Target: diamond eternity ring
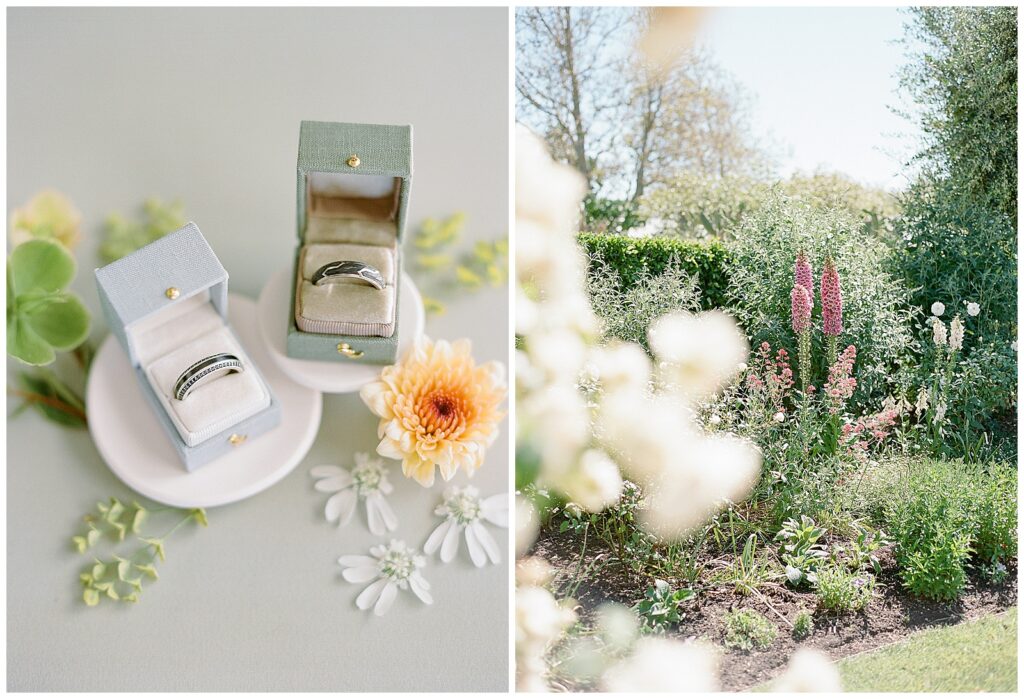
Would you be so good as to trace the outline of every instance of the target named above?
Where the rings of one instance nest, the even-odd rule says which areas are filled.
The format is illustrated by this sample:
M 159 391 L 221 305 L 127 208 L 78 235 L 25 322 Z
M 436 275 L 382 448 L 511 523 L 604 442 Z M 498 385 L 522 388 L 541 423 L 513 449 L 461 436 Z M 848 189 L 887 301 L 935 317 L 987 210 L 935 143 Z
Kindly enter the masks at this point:
M 347 280 L 361 281 L 381 291 L 386 285 L 385 280 L 379 270 L 365 263 L 347 260 L 334 261 L 324 265 L 315 272 L 311 280 L 314 285 L 324 285 Z
M 174 388 L 174 398 L 183 401 L 196 387 L 204 384 L 231 373 L 240 373 L 244 371 L 243 363 L 234 355 L 229 353 L 221 353 L 206 357 L 188 367 L 178 378 Z

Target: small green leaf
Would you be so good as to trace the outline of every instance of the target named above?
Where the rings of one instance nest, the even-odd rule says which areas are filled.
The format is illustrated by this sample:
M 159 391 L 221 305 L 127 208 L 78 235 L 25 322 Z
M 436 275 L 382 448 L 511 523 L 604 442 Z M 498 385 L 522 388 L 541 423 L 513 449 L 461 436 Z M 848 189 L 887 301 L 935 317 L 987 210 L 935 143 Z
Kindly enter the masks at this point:
M 83 592 L 83 599 L 86 605 L 91 606 L 89 607 L 96 606 L 99 602 L 99 592 L 93 588 L 86 588 Z
M 63 351 L 72 349 L 82 343 L 88 336 L 91 319 L 88 311 L 77 297 L 69 294 L 62 294 L 61 296 L 22 314 L 23 319 L 40 338 L 55 349 Z
M 132 592 L 132 593 L 122 598 L 122 602 L 131 603 L 133 604 L 139 601 L 138 595 L 136 592 Z
M 76 267 L 74 259 L 68 251 L 58 243 L 47 240 L 32 240 L 15 247 L 9 258 L 8 272 L 11 276 L 9 285 L 18 296 L 37 289 L 48 292 L 56 292 L 65 288 L 75 276 Z
M 14 315 L 9 314 L 7 329 L 7 353 L 26 364 L 40 366 L 52 363 L 55 358 L 55 353 L 52 347 L 32 329 L 29 323 L 16 311 Z
M 118 561 L 117 570 L 118 580 L 125 581 L 131 565 L 130 561 L 116 556 L 115 557 Z
M 465 286 L 473 288 L 478 287 L 482 284 L 482 280 L 480 276 L 464 265 L 459 265 L 456 269 L 456 277 L 459 283 Z
M 85 553 L 89 547 L 89 543 L 85 537 L 79 536 L 72 537 L 72 541 L 76 548 L 79 553 Z
M 204 527 L 208 526 L 208 522 L 206 514 L 204 508 L 196 508 L 191 510 L 191 514 L 197 523 Z
M 85 572 L 80 574 L 80 581 L 85 585 L 90 585 L 93 581 L 93 576 L 89 573 Z
M 124 580 L 136 590 L 139 591 L 142 589 L 142 577 L 134 578 Z
M 153 547 L 155 552 L 162 562 L 165 560 L 164 542 L 160 539 L 150 538 L 151 539 L 143 538 L 141 540 L 145 543 Z
M 124 506 L 120 501 L 113 497 L 110 497 L 110 506 L 106 513 L 106 517 L 107 521 L 112 523 L 117 521 L 120 516 L 124 511 Z
M 429 315 L 442 315 L 447 311 L 445 304 L 437 299 L 424 296 L 423 298 L 424 310 Z
M 94 579 L 99 580 L 105 575 L 106 571 L 106 566 L 101 562 L 97 560 L 95 564 L 92 569 L 92 575 Z
M 136 510 L 132 520 L 132 532 L 136 534 L 141 532 L 142 525 L 148 513 L 144 508 L 135 503 Z
M 100 537 L 100 531 L 90 525 L 90 529 L 86 536 L 89 546 L 92 546 L 96 544 Z
M 149 576 L 152 579 L 158 579 L 158 574 L 156 568 L 150 564 L 135 564 L 135 568 Z

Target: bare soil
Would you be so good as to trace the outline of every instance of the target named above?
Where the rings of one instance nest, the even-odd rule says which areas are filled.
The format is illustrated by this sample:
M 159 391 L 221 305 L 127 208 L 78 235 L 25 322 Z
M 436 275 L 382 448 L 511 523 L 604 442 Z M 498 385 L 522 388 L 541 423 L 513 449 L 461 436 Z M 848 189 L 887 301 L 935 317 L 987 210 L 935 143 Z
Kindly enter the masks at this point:
M 987 583 L 973 574 L 961 598 L 953 603 L 934 602 L 910 596 L 899 582 L 891 552 L 882 550 L 882 571 L 877 580 L 874 600 L 861 612 L 838 615 L 815 611 L 816 597 L 811 590 L 794 590 L 782 583 L 763 585 L 758 594 L 741 596 L 729 588 L 699 590 L 695 601 L 686 605 L 684 621 L 667 632 L 667 636 L 688 639 L 700 638 L 719 646 L 723 652 L 720 667 L 721 688 L 726 691 L 741 691 L 760 685 L 780 674 L 797 647 L 812 647 L 823 651 L 835 660 L 894 643 L 921 629 L 952 625 L 1006 610 L 1017 603 L 1017 566 L 1010 566 L 1006 580 L 999 584 Z M 545 531 L 531 551 L 547 560 L 557 572 L 553 584 L 563 592 L 573 594 L 578 604 L 577 613 L 586 624 L 601 604 L 614 601 L 631 607 L 653 582 L 651 578 L 634 574 L 615 564 L 587 567 L 597 557 L 610 555 L 590 542 L 585 562 L 579 560 L 580 543 L 573 534 Z M 725 633 L 723 617 L 728 610 L 745 608 L 756 610 L 777 624 L 777 639 L 764 651 L 740 652 L 724 648 L 723 641 Z M 791 622 L 801 608 L 813 612 L 814 626 L 811 635 L 799 641 L 792 639 Z M 591 571 L 576 589 L 571 590 L 581 571 Z M 559 682 L 563 689 L 578 690 L 587 688 Z

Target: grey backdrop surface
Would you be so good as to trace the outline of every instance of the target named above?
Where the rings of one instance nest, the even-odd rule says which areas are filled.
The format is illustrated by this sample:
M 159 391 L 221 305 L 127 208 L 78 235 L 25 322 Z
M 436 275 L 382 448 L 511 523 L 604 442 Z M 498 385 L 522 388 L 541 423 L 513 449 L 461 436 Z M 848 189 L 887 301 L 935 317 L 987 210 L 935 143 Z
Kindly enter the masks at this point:
M 99 318 L 92 275 L 102 220 L 111 211 L 135 215 L 145 197 L 180 198 L 231 275 L 231 290 L 255 297 L 270 274 L 286 263 L 294 241 L 295 162 L 300 119 L 414 124 L 415 170 L 409 222 L 466 211 L 468 239 L 492 239 L 506 234 L 508 202 L 507 9 L 286 9 L 14 9 L 8 10 L 8 207 L 15 207 L 48 186 L 66 193 L 82 211 L 84 240 L 75 253 L 81 270 L 73 286 Z M 62 429 L 29 412 L 8 422 L 7 688 L 17 690 L 503 690 L 508 688 L 508 566 L 473 569 L 464 550 L 452 565 L 428 564 L 437 603 L 428 608 L 404 596 L 383 619 L 360 614 L 352 604 L 360 587 L 342 582 L 335 558 L 372 544 L 362 512 L 342 531 L 322 520 L 323 495 L 312 490 L 309 468 L 318 463 L 351 464 L 352 452 L 375 447 L 375 421 L 356 396 L 325 396 L 323 424 L 308 457 L 281 483 L 250 500 L 210 511 L 210 528 L 185 530 L 169 540 L 167 561 L 139 604 L 87 609 L 79 600 L 78 574 L 86 560 L 71 551 L 68 540 L 98 498 L 133 496 L 106 468 L 85 431 Z M 478 360 L 507 359 L 507 293 L 489 290 L 451 302 L 447 314 L 427 322 L 434 337 L 471 337 Z M 399 476 L 393 502 L 401 520 L 397 534 L 416 546 L 426 538 L 442 484 L 428 493 Z M 508 490 L 507 423 L 474 482 L 486 494 Z

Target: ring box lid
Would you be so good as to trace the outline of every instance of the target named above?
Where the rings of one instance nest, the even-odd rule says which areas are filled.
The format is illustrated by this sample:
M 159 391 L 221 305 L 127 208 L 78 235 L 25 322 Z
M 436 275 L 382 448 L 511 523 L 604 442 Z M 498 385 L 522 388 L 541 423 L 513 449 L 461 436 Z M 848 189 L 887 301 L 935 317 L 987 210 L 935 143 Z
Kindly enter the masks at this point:
M 141 362 L 140 354 L 132 331 L 144 326 L 148 328 L 162 323 L 160 315 L 175 316 L 174 311 L 208 301 L 226 324 L 228 305 L 228 274 L 194 222 L 190 222 L 183 227 L 95 271 L 100 301 L 111 332 L 116 336 L 128 355 L 132 365 L 137 367 Z M 170 288 L 177 290 L 177 294 L 169 293 Z
M 326 242 L 350 242 L 391 245 L 402 240 L 412 171 L 412 127 L 408 125 L 387 125 L 302 121 L 300 127 L 299 150 L 297 168 L 297 233 L 301 243 Z

